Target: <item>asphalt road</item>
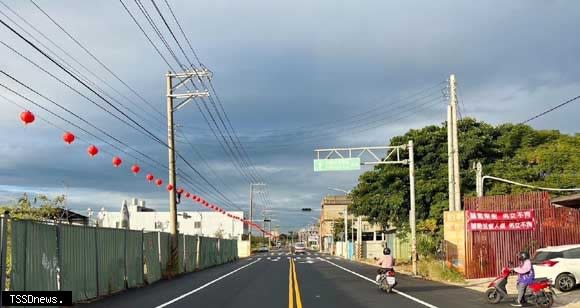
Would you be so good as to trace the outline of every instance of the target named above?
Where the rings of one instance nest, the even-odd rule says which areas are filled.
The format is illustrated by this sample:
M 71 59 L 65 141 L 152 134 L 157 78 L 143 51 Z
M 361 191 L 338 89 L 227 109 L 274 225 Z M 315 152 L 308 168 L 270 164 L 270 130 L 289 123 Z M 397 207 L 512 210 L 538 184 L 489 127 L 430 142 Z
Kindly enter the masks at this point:
M 486 303 L 483 294 L 471 290 L 413 278 L 398 274 L 397 278 L 399 283 L 395 293 L 387 294 L 379 290 L 373 282 L 376 272 L 376 268 L 323 254 L 313 253 L 295 256 L 285 251 L 275 251 L 270 253 L 262 254 L 221 266 L 190 274 L 168 281 L 161 281 L 143 288 L 130 290 L 92 303 L 80 305 L 87 307 L 174 307 L 273 308 L 277 307 L 300 308 L 318 307 L 322 308 L 389 307 L 493 307 Z M 509 306 L 507 302 L 498 307 Z

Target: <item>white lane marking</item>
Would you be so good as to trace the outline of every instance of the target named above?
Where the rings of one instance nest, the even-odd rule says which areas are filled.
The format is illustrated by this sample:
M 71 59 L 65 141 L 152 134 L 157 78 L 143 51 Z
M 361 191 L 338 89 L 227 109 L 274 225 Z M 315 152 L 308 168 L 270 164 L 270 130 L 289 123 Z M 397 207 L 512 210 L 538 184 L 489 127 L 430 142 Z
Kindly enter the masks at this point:
M 257 260 L 241 267 L 222 276 L 199 287 L 176 298 L 172 300 L 160 305 L 155 307 L 156 308 L 162 308 L 170 305 L 178 301 L 203 289 L 237 272 L 258 262 L 262 259 L 258 258 Z
M 376 285 L 376 281 L 365 276 L 348 269 L 327 260 L 320 258 L 321 260 L 352 274 L 366 280 L 370 282 L 374 285 Z M 439 308 L 436 306 L 428 303 L 412 296 L 400 291 L 393 289 L 394 292 L 400 295 L 416 302 L 430 308 Z

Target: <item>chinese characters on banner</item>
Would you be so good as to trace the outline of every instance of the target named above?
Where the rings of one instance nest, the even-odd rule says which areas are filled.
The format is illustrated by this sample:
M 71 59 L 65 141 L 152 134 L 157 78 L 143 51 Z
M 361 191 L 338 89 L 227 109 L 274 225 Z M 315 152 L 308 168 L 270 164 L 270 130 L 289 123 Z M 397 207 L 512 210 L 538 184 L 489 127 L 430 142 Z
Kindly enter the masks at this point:
M 466 211 L 468 230 L 471 231 L 507 231 L 530 230 L 535 229 L 535 213 L 533 209 L 525 210 L 505 212 L 477 211 Z

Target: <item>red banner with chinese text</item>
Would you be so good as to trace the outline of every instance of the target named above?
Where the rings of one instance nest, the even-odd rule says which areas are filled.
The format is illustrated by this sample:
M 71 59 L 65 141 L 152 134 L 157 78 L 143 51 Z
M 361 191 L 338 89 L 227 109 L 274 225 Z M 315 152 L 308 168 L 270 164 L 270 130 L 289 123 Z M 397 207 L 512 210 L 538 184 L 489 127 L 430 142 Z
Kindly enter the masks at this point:
M 466 211 L 467 221 L 467 226 L 469 231 L 508 231 L 531 230 L 535 230 L 535 212 L 532 208 L 528 210 L 510 211 L 509 212 L 503 211 Z

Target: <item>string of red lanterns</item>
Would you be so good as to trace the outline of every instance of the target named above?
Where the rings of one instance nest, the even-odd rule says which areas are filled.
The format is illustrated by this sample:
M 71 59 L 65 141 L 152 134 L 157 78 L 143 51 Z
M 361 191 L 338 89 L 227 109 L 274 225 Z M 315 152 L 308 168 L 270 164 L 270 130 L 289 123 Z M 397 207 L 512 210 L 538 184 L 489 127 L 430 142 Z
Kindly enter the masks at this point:
M 182 194 L 185 192 L 185 197 L 190 198 L 195 202 L 199 203 L 203 206 L 210 209 L 225 215 L 230 218 L 240 221 L 245 224 L 255 228 L 272 237 L 272 234 L 266 231 L 258 225 L 252 222 L 232 214 L 228 213 L 223 209 L 213 204 L 211 204 L 199 196 L 186 192 L 183 187 L 176 190 L 178 194 Z M 34 122 L 36 118 L 32 112 L 27 110 L 20 113 L 20 119 L 24 125 L 28 125 Z M 66 131 L 62 137 L 63 141 L 69 145 L 75 141 L 76 137 L 72 132 Z M 87 149 L 87 153 L 91 158 L 95 156 L 99 153 L 98 147 L 94 145 L 90 145 Z M 113 166 L 117 168 L 121 166 L 123 161 L 119 156 L 114 156 L 112 159 Z M 131 172 L 137 175 L 141 170 L 140 165 L 134 164 L 131 168 Z M 146 176 L 147 181 L 152 182 L 155 178 L 153 174 L 149 173 Z M 159 187 L 163 185 L 163 181 L 161 178 L 157 178 L 154 183 Z M 174 190 L 174 186 L 169 183 L 166 187 L 168 191 Z

